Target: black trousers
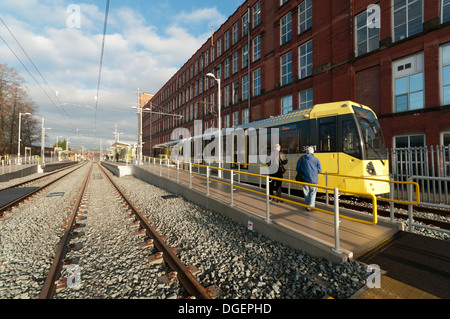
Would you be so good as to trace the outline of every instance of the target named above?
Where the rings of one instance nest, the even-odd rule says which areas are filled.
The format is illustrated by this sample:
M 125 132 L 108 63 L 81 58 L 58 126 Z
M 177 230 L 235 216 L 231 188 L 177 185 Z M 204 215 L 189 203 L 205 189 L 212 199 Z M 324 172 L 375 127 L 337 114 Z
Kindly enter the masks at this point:
M 282 189 L 282 181 L 278 180 L 270 180 L 269 193 L 269 195 L 273 195 L 273 194 L 274 189 L 276 191 L 276 195 L 277 197 L 281 197 Z M 280 169 L 277 173 L 268 175 L 271 177 L 282 178 L 283 178 L 283 174 L 282 174 Z

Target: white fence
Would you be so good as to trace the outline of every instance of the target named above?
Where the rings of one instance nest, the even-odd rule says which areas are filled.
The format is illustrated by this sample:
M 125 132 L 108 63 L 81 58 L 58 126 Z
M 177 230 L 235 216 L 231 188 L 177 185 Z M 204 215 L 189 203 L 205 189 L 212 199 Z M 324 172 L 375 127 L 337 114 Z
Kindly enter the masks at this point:
M 398 148 L 388 151 L 391 171 L 391 179 L 398 181 L 406 181 L 413 176 L 418 176 L 417 181 L 420 187 L 420 195 L 421 201 L 424 205 L 428 204 L 450 206 L 449 193 L 450 183 L 447 181 L 450 176 L 450 145 L 446 146 L 438 146 L 406 148 Z M 395 185 L 394 193 L 396 198 L 401 199 L 407 199 L 407 193 L 406 186 L 400 185 Z

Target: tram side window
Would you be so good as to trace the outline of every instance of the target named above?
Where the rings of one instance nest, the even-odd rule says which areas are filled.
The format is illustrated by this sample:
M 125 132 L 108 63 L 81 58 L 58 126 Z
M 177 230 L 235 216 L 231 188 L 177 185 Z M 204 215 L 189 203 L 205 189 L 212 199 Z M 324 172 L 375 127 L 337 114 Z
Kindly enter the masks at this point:
M 331 123 L 328 119 L 328 121 L 321 121 L 319 124 L 319 128 L 320 134 L 319 139 L 320 151 L 323 152 L 336 152 L 336 124 L 334 120 Z
M 299 136 L 299 152 L 304 153 L 305 153 L 307 147 L 313 145 L 311 144 L 310 131 L 310 122 L 308 121 L 303 121 L 300 123 Z
M 343 152 L 352 156 L 360 159 L 362 158 L 361 153 L 360 140 L 357 128 L 354 120 L 346 120 L 342 122 L 342 142 Z
M 299 153 L 299 139 L 298 132 L 295 128 L 295 130 L 291 130 L 285 131 L 280 132 L 280 144 L 282 148 L 282 152 L 286 154 L 295 154 Z

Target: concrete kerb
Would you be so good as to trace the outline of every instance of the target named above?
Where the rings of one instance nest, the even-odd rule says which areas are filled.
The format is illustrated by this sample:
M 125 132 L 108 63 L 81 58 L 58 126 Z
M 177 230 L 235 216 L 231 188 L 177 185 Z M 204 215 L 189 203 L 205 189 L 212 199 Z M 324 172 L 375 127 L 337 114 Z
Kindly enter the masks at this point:
M 103 162 L 102 160 L 101 165 L 103 166 L 110 171 L 115 175 L 119 177 L 130 175 L 133 175 L 133 166 L 131 165 L 122 165 L 110 162 Z
M 5 182 L 18 178 L 26 177 L 26 176 L 38 173 L 38 171 L 39 165 L 35 165 L 31 166 L 24 169 L 21 169 L 14 172 L 7 173 L 0 175 L 0 182 Z
M 202 207 L 222 214 L 247 227 L 248 221 L 252 222 L 255 231 L 275 241 L 283 243 L 291 247 L 305 252 L 313 256 L 326 259 L 334 263 L 339 263 L 346 262 L 353 257 L 353 253 L 342 248 L 342 253 L 338 253 L 332 250 L 334 246 L 322 240 L 308 234 L 301 232 L 279 222 L 273 221 L 269 224 L 262 217 L 248 211 L 244 211 L 234 206 L 233 207 L 211 196 L 207 197 L 205 194 L 194 189 L 190 189 L 188 185 L 182 185 L 174 181 L 156 175 L 141 167 L 133 165 L 132 173 L 135 177 L 155 186 L 166 190 L 172 193 L 180 195 L 187 199 L 191 202 Z

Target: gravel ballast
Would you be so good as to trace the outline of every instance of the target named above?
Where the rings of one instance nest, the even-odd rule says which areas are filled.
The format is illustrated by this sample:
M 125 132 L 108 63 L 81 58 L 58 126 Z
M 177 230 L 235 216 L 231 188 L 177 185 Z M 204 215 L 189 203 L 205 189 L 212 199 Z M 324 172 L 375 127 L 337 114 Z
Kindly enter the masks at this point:
M 179 196 L 163 198 L 170 193 L 131 176 L 114 179 L 160 234 L 165 237 L 168 245 L 176 249 L 178 257 L 187 265 L 195 266 L 201 271 L 196 277 L 205 288 L 216 284 L 220 289 L 220 299 L 293 299 L 326 298 L 330 296 L 349 298 L 364 286 L 371 273 L 364 265 L 354 260 L 340 264 L 334 264 L 326 260 L 317 258 L 249 230 L 226 216 L 200 207 Z M 55 299 L 118 299 L 141 298 L 175 299 L 188 297 L 184 289 L 178 282 L 164 283 L 157 279 L 171 271 L 165 264 L 150 265 L 147 258 L 156 251 L 138 248 L 144 239 L 136 236 L 136 229 L 130 228 L 131 219 L 117 200 L 105 178 L 100 177 L 99 169 L 94 165 L 88 196 L 85 218 L 81 222 L 84 227 L 76 230 L 84 234 L 70 241 L 83 246 L 80 250 L 70 251 L 65 257 L 79 259 L 75 269 L 78 273 L 77 284 L 56 294 Z M 0 220 L 0 299 L 18 299 L 37 298 L 53 259 L 58 244 L 64 232 L 61 228 L 90 165 L 86 165 L 76 173 L 58 183 L 29 202 L 21 205 Z M 63 270 L 63 278 L 74 278 L 67 268 Z M 64 196 L 50 197 L 45 196 L 54 192 L 64 192 Z
M 149 219 L 160 234 L 168 236 L 167 241 L 170 246 L 178 249 L 178 255 L 183 262 L 197 267 L 203 271 L 198 277 L 203 286 L 218 285 L 222 293 L 221 298 L 237 298 L 241 299 L 256 298 L 322 298 L 336 294 L 341 298 L 348 298 L 363 286 L 369 274 L 365 266 L 355 261 L 336 265 L 281 244 L 248 229 L 219 213 L 204 209 L 179 197 L 168 199 L 162 198 L 170 193 L 129 176 L 114 179 Z

